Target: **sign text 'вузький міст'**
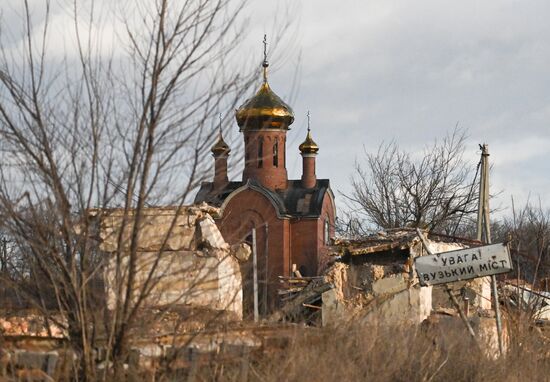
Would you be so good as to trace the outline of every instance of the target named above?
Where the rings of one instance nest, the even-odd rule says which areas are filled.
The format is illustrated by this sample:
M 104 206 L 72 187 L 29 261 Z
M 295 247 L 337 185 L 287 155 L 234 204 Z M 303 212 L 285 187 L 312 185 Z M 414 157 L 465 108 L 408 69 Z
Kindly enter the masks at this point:
M 415 259 L 415 266 L 421 285 L 432 285 L 457 281 L 469 279 L 508 272 L 513 269 L 507 245 L 501 243 L 490 245 L 447 252 L 419 257 Z

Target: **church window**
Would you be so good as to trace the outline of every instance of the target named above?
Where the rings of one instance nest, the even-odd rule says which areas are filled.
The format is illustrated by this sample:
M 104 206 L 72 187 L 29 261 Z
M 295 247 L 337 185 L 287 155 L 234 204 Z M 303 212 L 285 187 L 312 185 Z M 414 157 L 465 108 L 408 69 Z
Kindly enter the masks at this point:
M 286 155 L 283 155 L 283 168 L 286 168 Z M 286 138 L 283 138 L 283 150 L 285 149 L 286 145 Z
M 263 139 L 261 138 L 259 139 L 258 148 L 258 168 L 262 168 L 263 166 Z
M 273 146 L 273 165 L 274 167 L 278 167 L 278 140 L 276 140 Z
M 248 162 L 250 159 L 250 155 L 248 143 L 248 137 L 245 137 L 245 162 Z

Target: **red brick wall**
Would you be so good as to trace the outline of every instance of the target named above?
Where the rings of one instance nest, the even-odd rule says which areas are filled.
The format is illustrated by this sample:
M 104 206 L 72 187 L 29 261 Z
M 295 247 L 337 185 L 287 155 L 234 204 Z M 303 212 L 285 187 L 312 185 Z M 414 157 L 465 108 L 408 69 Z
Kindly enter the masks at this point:
M 316 171 L 315 173 L 316 157 L 315 159 L 316 154 L 302 154 L 303 159 L 302 160 L 303 164 L 302 169 L 302 175 L 301 180 L 303 188 L 311 188 L 315 187 L 316 183 Z
M 224 208 L 222 218 L 217 222 L 222 234 L 228 243 L 233 244 L 245 241 L 252 228 L 256 226 L 258 265 L 260 307 L 264 292 L 263 287 L 266 276 L 266 259 L 267 263 L 268 305 L 272 308 L 277 300 L 276 293 L 278 286 L 278 275 L 289 275 L 289 248 L 289 224 L 288 220 L 277 218 L 275 207 L 265 196 L 256 191 L 247 189 L 232 196 Z M 242 276 L 252 281 L 251 267 L 249 273 Z M 269 237 L 266 242 L 266 222 Z M 267 258 L 266 255 L 266 243 L 267 245 Z M 248 262 L 252 265 L 252 259 Z
M 282 130 L 261 130 L 257 131 L 245 131 L 244 135 L 245 143 L 245 166 L 243 172 L 243 182 L 249 179 L 254 179 L 258 181 L 266 187 L 273 190 L 278 189 L 286 189 L 288 180 L 286 166 L 286 131 Z M 263 154 L 261 158 L 258 156 L 259 138 L 263 138 Z M 273 153 L 274 149 L 274 145 L 277 140 L 278 152 L 276 166 L 274 163 Z M 262 160 L 262 167 L 260 168 L 258 163 L 260 159 Z
M 292 264 L 296 264 L 298 269 L 305 267 L 305 276 L 318 275 L 323 271 L 329 259 L 327 249 L 324 242 L 324 222 L 328 217 L 330 237 L 334 237 L 335 210 L 332 198 L 326 193 L 323 202 L 320 219 L 307 219 L 291 220 L 277 218 L 276 209 L 268 198 L 259 192 L 247 189 L 236 194 L 232 195 L 225 205 L 222 214 L 222 218 L 217 221 L 224 238 L 231 244 L 242 242 L 246 240 L 251 231 L 252 227 L 256 227 L 257 240 L 258 270 L 260 304 L 261 308 L 267 269 L 267 278 L 268 310 L 272 310 L 278 300 L 276 292 L 279 286 L 277 275 L 289 276 Z M 243 271 L 246 286 L 244 300 L 247 293 L 250 297 L 252 275 L 250 266 L 253 262 L 250 260 L 246 266 L 249 272 Z M 266 224 L 268 236 L 266 240 Z
M 215 164 L 214 168 L 215 168 L 213 183 L 214 190 L 220 190 L 227 185 L 228 181 L 227 166 L 227 156 L 219 156 L 215 158 Z
M 301 271 L 303 276 L 312 276 L 317 274 L 317 260 L 319 248 L 318 227 L 318 219 L 303 219 L 299 220 L 293 220 L 291 223 L 291 245 L 292 249 L 291 256 L 291 263 L 296 264 L 299 271 L 301 267 L 305 267 L 305 273 Z
M 335 207 L 333 199 L 326 192 L 323 202 L 321 215 L 318 221 L 317 231 L 318 235 L 319 251 L 317 261 L 318 266 L 317 267 L 319 273 L 323 272 L 330 258 L 328 255 L 328 249 L 324 242 L 324 235 L 325 221 L 328 217 L 329 223 L 329 236 L 332 238 L 335 234 Z
M 335 210 L 332 198 L 326 193 L 322 205 L 322 211 L 319 219 L 309 219 L 291 220 L 292 227 L 291 242 L 291 263 L 296 264 L 298 269 L 303 265 L 306 270 L 307 276 L 318 275 L 322 273 L 330 259 L 328 255 L 328 249 L 326 245 L 324 232 L 325 226 L 325 221 L 328 217 L 329 223 L 329 236 L 334 238 L 335 232 Z

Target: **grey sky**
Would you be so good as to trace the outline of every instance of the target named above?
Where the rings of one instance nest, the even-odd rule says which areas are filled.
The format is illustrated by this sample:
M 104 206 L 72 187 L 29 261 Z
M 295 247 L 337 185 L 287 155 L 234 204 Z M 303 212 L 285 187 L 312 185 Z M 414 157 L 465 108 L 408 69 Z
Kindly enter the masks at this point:
M 374 151 L 380 143 L 394 140 L 403 148 L 417 152 L 452 130 L 457 123 L 469 132 L 467 158 L 474 167 L 479 159 L 478 143 L 488 142 L 493 166 L 492 191 L 503 191 L 497 201 L 504 206 L 508 205 L 512 194 L 520 205 L 530 195 L 533 201 L 540 197 L 545 206 L 550 207 L 550 86 L 550 22 L 550 3 L 546 0 L 423 1 L 281 0 L 277 1 L 251 0 L 249 9 L 250 27 L 243 48 L 243 58 L 260 62 L 262 33 L 268 33 L 273 45 L 273 26 L 290 16 L 294 23 L 271 57 L 270 80 L 273 89 L 294 108 L 296 119 L 290 132 L 287 162 L 291 178 L 300 178 L 301 162 L 297 147 L 305 136 L 307 110 L 311 110 L 313 135 L 321 149 L 318 158 L 318 176 L 331 179 L 341 209 L 342 205 L 338 192 L 350 192 L 349 181 L 355 159 L 362 160 L 363 150 Z M 8 7 L 20 7 L 19 0 L 8 0 Z M 235 122 L 232 139 L 239 139 Z M 57 13 L 58 18 L 70 19 L 70 15 Z M 9 26 L 10 18 L 6 18 L 3 27 Z
M 364 148 L 373 151 L 383 141 L 395 140 L 404 148 L 417 151 L 451 131 L 457 123 L 469 131 L 467 157 L 474 167 L 479 159 L 478 143 L 488 142 L 493 166 L 492 191 L 503 191 L 497 201 L 504 206 L 509 205 L 512 193 L 519 204 L 529 196 L 550 207 L 550 64 L 550 1 L 478 1 L 349 1 L 302 0 L 295 10 L 298 14 L 298 33 L 292 36 L 291 49 L 299 48 L 301 56 L 299 92 L 292 102 L 296 117 L 289 141 L 297 145 L 305 134 L 307 108 L 311 110 L 313 134 L 321 148 L 318 160 L 318 176 L 330 178 L 335 191 L 349 192 L 349 178 L 355 158 L 360 159 Z M 269 80 L 277 93 L 287 97 L 296 67 L 290 59 L 284 66 L 277 65 Z M 256 0 L 253 4 L 257 13 L 252 26 L 260 35 L 269 28 L 273 6 Z M 296 147 L 288 147 L 289 172 L 292 177 L 299 177 L 301 164 Z

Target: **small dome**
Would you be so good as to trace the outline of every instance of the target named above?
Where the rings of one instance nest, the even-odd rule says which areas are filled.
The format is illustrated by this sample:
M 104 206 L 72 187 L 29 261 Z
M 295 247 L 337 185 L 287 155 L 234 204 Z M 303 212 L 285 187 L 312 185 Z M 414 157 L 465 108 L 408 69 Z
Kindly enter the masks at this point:
M 306 138 L 303 143 L 299 145 L 299 149 L 302 154 L 315 154 L 319 151 L 319 147 L 312 139 L 310 130 L 308 129 L 307 135 Z
M 219 137 L 216 143 L 212 146 L 211 151 L 212 152 L 214 156 L 228 155 L 231 151 L 229 147 L 225 141 L 224 140 L 220 129 L 219 136 Z
M 236 119 L 241 131 L 252 129 L 289 129 L 289 125 L 293 123 L 294 119 L 294 115 L 292 109 L 273 92 L 266 81 L 264 81 L 257 93 L 251 98 L 246 101 L 240 108 L 236 110 Z

